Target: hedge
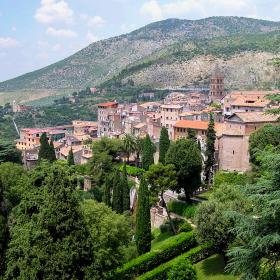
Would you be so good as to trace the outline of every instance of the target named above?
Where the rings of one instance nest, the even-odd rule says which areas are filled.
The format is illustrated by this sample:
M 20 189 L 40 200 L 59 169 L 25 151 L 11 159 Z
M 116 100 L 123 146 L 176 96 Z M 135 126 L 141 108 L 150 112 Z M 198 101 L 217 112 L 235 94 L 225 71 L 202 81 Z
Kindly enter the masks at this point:
M 188 233 L 183 232 L 175 236 L 168 238 L 163 244 L 152 251 L 142 255 L 134 259 L 123 265 L 123 267 L 117 269 L 114 276 L 114 279 L 123 279 L 121 280 L 129 279 L 133 279 L 135 276 L 140 275 L 166 262 L 184 252 L 194 247 L 196 243 L 193 232 L 186 232 Z
M 198 207 L 194 204 L 189 204 L 185 202 L 181 201 L 177 201 L 176 200 L 168 202 L 167 206 L 169 211 L 174 213 L 180 216 L 187 217 L 185 218 L 190 218 L 194 217 L 196 211 L 196 207 Z
M 186 260 L 187 259 L 191 261 L 192 263 L 196 263 L 208 257 L 214 253 L 214 250 L 210 247 L 206 245 L 202 245 L 194 248 L 183 254 L 167 262 L 160 265 L 154 269 L 136 278 L 138 280 L 166 280 L 167 278 L 167 274 L 172 267 L 176 264 Z

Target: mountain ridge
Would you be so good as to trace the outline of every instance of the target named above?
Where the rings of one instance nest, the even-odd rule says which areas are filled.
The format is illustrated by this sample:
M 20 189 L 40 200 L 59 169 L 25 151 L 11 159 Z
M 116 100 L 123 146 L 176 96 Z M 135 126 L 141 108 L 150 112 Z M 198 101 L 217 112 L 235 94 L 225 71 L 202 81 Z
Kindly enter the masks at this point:
M 48 66 L 0 83 L 0 91 L 26 90 L 43 89 L 70 89 L 68 90 L 83 88 L 87 86 L 94 86 L 111 79 L 129 66 L 138 62 L 144 60 L 150 56 L 157 55 L 172 45 L 192 41 L 205 39 L 206 41 L 215 38 L 248 34 L 273 32 L 280 31 L 280 22 L 276 22 L 242 17 L 211 17 L 198 20 L 170 19 L 152 23 L 126 34 L 121 35 L 93 43 L 69 57 Z

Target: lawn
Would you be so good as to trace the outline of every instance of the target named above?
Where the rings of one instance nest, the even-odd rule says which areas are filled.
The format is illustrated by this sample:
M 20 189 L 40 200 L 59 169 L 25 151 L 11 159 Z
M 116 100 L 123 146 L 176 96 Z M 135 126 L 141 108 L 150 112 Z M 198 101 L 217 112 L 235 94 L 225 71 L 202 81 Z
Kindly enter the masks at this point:
M 210 190 L 206 191 L 196 195 L 193 196 L 196 198 L 203 199 L 204 200 L 208 200 L 210 195 L 211 195 L 212 191 L 213 190 Z
M 221 255 L 214 255 L 196 264 L 195 265 L 196 271 L 197 269 L 198 280 L 237 280 L 240 278 L 235 276 L 234 276 L 224 273 L 224 269 L 225 265 L 224 261 Z

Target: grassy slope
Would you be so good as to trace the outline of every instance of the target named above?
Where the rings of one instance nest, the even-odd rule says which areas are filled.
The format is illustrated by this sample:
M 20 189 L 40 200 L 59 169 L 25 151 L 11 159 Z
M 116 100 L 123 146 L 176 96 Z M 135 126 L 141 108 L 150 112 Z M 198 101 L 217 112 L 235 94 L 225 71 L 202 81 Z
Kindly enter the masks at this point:
M 224 261 L 221 255 L 214 255 L 194 265 L 197 271 L 198 276 L 198 280 L 237 280 L 240 278 L 235 276 L 234 276 L 224 273 L 224 269 L 225 265 Z

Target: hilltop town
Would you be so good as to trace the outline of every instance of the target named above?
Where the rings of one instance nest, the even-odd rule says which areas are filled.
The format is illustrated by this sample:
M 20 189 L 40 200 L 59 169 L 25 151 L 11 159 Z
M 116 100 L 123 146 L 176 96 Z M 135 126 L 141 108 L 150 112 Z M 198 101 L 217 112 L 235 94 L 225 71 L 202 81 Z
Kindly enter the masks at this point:
M 279 94 L 279 91 L 263 91 L 259 90 L 251 91 L 242 90 L 226 92 L 224 84 L 224 76 L 216 65 L 209 82 L 209 92 L 186 92 L 175 91 L 168 94 L 163 100 L 140 103 L 119 103 L 115 101 L 97 104 L 97 121 L 86 121 L 76 120 L 70 125 L 42 128 L 24 128 L 20 130 L 20 137 L 16 142 L 16 148 L 23 152 L 23 160 L 27 168 L 35 166 L 37 161 L 41 134 L 46 133 L 49 140 L 53 141 L 57 159 L 67 160 L 70 149 L 73 149 L 75 163 L 80 164 L 87 163 L 92 156 L 90 144 L 102 137 L 122 139 L 127 134 L 137 137 L 144 138 L 147 133 L 156 145 L 159 141 L 161 128 L 167 127 L 170 140 L 174 141 L 183 138 L 188 138 L 188 130 L 193 130 L 201 147 L 205 146 L 206 136 L 210 115 L 214 115 L 216 136 L 215 149 L 216 164 L 215 170 L 244 172 L 250 170 L 249 155 L 249 136 L 258 129 L 268 124 L 276 124 L 279 116 L 265 113 L 269 109 L 277 108 L 280 104 L 268 98 L 273 94 Z M 28 106 L 16 105 L 14 112 L 30 110 Z M 141 94 L 148 100 L 154 98 L 154 92 L 148 92 Z M 72 95 L 69 100 L 74 103 Z M 97 88 L 92 88 L 94 94 Z

